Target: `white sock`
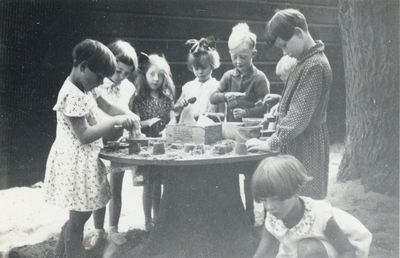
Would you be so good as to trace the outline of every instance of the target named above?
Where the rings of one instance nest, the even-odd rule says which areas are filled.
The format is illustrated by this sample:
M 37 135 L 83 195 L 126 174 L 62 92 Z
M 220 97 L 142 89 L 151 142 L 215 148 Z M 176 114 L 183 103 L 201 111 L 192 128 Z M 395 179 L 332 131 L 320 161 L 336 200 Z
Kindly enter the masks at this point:
M 99 236 L 104 236 L 105 232 L 105 230 L 103 229 L 95 229 L 95 234 Z
M 111 226 L 108 228 L 108 232 L 111 233 L 117 233 L 118 231 L 118 226 Z

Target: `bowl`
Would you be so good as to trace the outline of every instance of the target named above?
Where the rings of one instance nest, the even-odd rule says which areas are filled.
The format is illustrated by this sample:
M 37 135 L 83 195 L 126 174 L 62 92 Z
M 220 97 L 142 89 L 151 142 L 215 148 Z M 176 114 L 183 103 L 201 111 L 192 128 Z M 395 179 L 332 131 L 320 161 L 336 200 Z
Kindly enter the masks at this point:
M 235 133 L 236 131 L 235 139 L 237 143 L 244 143 L 248 140 L 254 138 L 259 138 L 261 135 L 261 131 L 263 127 L 264 126 L 259 125 L 258 126 L 242 127 L 239 126 L 235 127 Z
M 268 121 L 267 121 L 263 118 L 253 118 L 249 117 L 251 118 L 242 118 L 242 120 L 244 124 L 245 127 L 255 126 L 262 125 L 264 129 L 265 128 L 268 126 Z
M 224 122 L 220 125 L 222 125 L 222 139 L 235 139 L 236 132 L 235 127 L 238 126 L 244 126 L 244 123 L 240 122 Z

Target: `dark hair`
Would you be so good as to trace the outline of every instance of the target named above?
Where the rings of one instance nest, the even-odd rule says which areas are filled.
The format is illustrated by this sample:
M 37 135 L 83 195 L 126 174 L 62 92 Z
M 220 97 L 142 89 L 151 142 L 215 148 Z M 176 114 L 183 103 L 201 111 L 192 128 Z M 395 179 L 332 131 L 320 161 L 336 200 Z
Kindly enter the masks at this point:
M 118 40 L 108 45 L 108 47 L 114 55 L 116 58 L 116 60 L 121 62 L 127 65 L 133 65 L 132 73 L 137 68 L 138 64 L 138 60 L 136 52 L 134 48 L 127 42 L 120 40 Z
M 265 158 L 259 165 L 252 178 L 251 187 L 255 201 L 259 203 L 265 198 L 277 196 L 279 200 L 284 200 L 289 198 L 300 192 L 301 188 L 305 182 L 311 180 L 311 177 L 307 176 L 306 170 L 301 162 L 291 155 L 278 155 Z
M 85 39 L 74 47 L 72 54 L 73 58 L 73 66 L 76 67 L 83 62 L 87 62 L 87 65 L 90 70 L 95 73 L 100 73 L 106 77 L 112 76 L 115 72 L 116 68 L 116 61 L 115 57 L 111 51 L 105 45 L 98 41 L 90 39 Z
M 266 26 L 266 40 L 268 45 L 272 46 L 275 42 L 278 37 L 287 42 L 293 35 L 296 27 L 300 28 L 305 31 L 308 31 L 308 27 L 305 16 L 302 13 L 295 9 L 285 9 L 283 10 L 277 10 L 273 17 L 269 21 Z

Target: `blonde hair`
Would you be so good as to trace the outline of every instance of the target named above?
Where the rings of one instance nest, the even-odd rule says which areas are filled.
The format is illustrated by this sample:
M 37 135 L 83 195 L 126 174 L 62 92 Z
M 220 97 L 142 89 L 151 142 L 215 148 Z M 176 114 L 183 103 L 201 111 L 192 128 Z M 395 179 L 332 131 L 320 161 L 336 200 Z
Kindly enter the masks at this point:
M 285 200 L 297 194 L 299 194 L 302 187 L 306 182 L 311 180 L 313 178 L 307 176 L 307 172 L 301 161 L 290 155 L 278 155 L 265 158 L 259 165 L 252 178 L 251 187 L 255 201 L 259 203 L 265 198 L 277 196 L 279 200 Z
M 290 73 L 294 68 L 296 65 L 298 61 L 298 60 L 287 55 L 284 55 L 278 62 L 276 68 L 276 75 L 280 77 L 282 81 L 286 82 L 287 79 Z
M 229 49 L 235 49 L 240 46 L 246 45 L 250 47 L 250 48 L 254 50 L 256 46 L 257 38 L 255 34 L 251 32 L 247 23 L 240 23 L 238 24 L 232 28 L 232 32 L 230 36 L 228 41 L 228 45 Z

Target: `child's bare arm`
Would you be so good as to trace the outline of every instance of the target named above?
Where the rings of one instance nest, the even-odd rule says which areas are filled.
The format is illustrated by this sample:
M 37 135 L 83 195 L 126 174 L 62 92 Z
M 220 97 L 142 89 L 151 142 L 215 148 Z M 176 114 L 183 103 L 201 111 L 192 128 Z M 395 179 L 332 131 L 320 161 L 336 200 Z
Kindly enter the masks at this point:
M 126 115 L 130 117 L 134 123 L 133 127 L 136 128 L 140 128 L 140 123 L 139 125 L 140 117 L 135 114 L 127 108 L 125 109 L 109 102 L 102 97 L 101 96 L 96 99 L 99 108 L 102 110 L 106 113 L 111 116 L 124 115 Z
M 161 119 L 157 117 L 153 117 L 153 118 L 145 120 L 140 121 L 140 124 L 142 128 L 150 127 L 154 124 L 160 121 Z
M 87 122 L 85 117 L 68 117 L 74 132 L 77 137 L 83 144 L 87 144 L 92 142 L 100 138 L 106 134 L 114 125 L 122 125 L 126 128 L 129 128 L 133 126 L 133 122 L 128 116 L 123 115 L 119 116 L 116 116 L 106 120 L 100 124 L 97 124 L 91 127 Z
M 176 116 L 174 111 L 172 109 L 170 112 L 170 120 L 168 124 L 173 125 L 171 124 L 176 124 Z
M 254 258 L 269 258 L 276 257 L 278 248 L 275 248 L 279 243 L 277 239 L 271 234 L 270 235 L 269 231 L 264 227 L 263 226 L 262 237 L 256 252 L 253 257 Z
M 350 243 L 348 239 L 337 223 L 333 217 L 331 217 L 328 222 L 326 226 L 326 228 L 324 232 L 329 241 L 336 250 L 338 253 L 340 258 L 351 258 L 356 257 L 355 251 L 353 247 Z

